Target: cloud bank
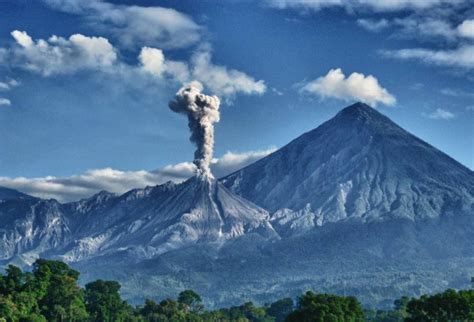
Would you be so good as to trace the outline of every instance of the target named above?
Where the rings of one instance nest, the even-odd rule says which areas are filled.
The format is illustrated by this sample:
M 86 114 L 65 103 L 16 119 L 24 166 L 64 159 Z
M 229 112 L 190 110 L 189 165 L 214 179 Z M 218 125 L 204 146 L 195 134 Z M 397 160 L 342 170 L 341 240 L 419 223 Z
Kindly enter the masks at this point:
M 29 178 L 19 177 L 15 178 L 5 177 L 0 177 L 0 186 L 9 187 L 40 198 L 53 198 L 63 202 L 68 202 L 90 197 L 94 194 L 104 190 L 115 193 L 120 194 L 135 188 L 143 188 L 147 186 L 152 186 L 169 181 L 177 182 L 181 182 L 194 175 L 196 171 L 196 166 L 190 162 L 185 162 L 171 165 L 152 171 L 138 170 L 140 171 L 122 171 L 109 168 L 92 170 L 87 171 L 83 174 L 66 177 L 55 177 L 51 176 L 36 178 Z M 227 152 L 220 158 L 213 159 L 211 163 L 211 168 L 216 177 L 222 177 L 250 164 L 275 151 L 275 147 L 270 149 L 240 153 Z
M 394 105 L 396 101 L 395 97 L 379 84 L 378 79 L 371 75 L 364 76 L 366 75 L 354 72 L 346 78 L 343 72 L 340 68 L 332 69 L 324 76 L 318 78 L 305 84 L 301 88 L 299 92 L 313 94 L 325 99 L 326 98 L 334 98 L 346 101 L 360 101 L 375 106 L 379 103 L 387 105 Z

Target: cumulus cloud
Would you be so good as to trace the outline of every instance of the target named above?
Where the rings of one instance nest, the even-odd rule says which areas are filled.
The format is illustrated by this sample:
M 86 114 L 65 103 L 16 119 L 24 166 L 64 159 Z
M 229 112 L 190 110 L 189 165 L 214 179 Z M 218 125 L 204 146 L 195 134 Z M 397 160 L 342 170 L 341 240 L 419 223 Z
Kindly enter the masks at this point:
M 388 1 L 374 0 L 267 0 L 267 2 L 270 6 L 281 9 L 292 8 L 311 10 L 319 10 L 332 7 L 342 7 L 349 11 L 360 10 L 371 10 L 379 12 L 388 12 L 406 10 L 428 9 L 445 3 L 455 3 L 460 1 L 446 0 L 392 0 Z
M 186 15 L 176 10 L 157 6 L 145 7 L 134 5 L 118 5 L 100 0 L 42 0 L 53 9 L 73 14 L 83 16 L 85 21 L 97 28 L 105 33 L 109 34 L 119 40 L 121 44 L 127 47 L 138 47 L 144 44 L 151 45 L 166 49 L 186 47 L 195 43 L 201 38 L 202 28 Z
M 449 50 L 441 50 L 418 48 L 413 48 L 396 50 L 380 51 L 384 56 L 404 60 L 417 60 L 429 64 L 470 69 L 474 68 L 474 45 L 464 45 L 455 49 Z
M 432 119 L 439 120 L 449 120 L 455 118 L 456 115 L 455 114 L 451 112 L 441 108 L 437 108 L 436 110 L 429 114 L 426 114 L 427 117 Z
M 38 73 L 44 76 L 49 76 L 55 74 L 65 74 L 87 69 L 103 69 L 111 67 L 117 60 L 117 54 L 114 48 L 105 37 L 88 37 L 81 34 L 76 34 L 72 35 L 67 39 L 53 35 L 48 40 L 40 39 L 35 41 L 24 31 L 16 30 L 10 33 L 17 43 L 10 51 L 10 59 L 13 64 L 23 69 Z
M 458 31 L 460 36 L 468 38 L 474 38 L 474 19 L 470 19 L 463 21 L 457 28 Z
M 0 97 L 0 106 L 9 106 L 11 105 L 11 101 L 10 100 L 6 98 Z
M 83 198 L 87 198 L 103 190 L 115 193 L 120 194 L 135 188 L 143 188 L 147 186 L 152 186 L 163 183 L 167 181 L 181 182 L 192 176 L 196 173 L 196 166 L 191 162 L 185 162 L 171 165 L 152 171 L 138 170 L 140 171 L 122 171 L 110 168 L 91 170 L 82 174 L 65 177 L 56 177 L 50 176 L 46 177 L 34 178 L 16 177 L 18 178 L 0 177 L 0 186 L 9 187 L 40 198 L 53 198 L 63 202 L 75 201 Z M 272 148 L 267 150 L 238 153 L 228 152 L 220 158 L 211 160 L 211 168 L 217 177 L 223 176 L 231 173 L 256 161 L 274 151 L 276 149 Z
M 138 57 L 141 68 L 144 72 L 148 73 L 160 78 L 167 76 L 172 78 L 179 82 L 183 83 L 188 82 L 190 78 L 190 74 L 188 66 L 186 63 L 178 61 L 174 61 L 166 59 L 162 50 L 155 48 L 147 47 L 143 47 Z
M 353 72 L 347 79 L 340 67 L 336 69 L 331 69 L 326 75 L 304 84 L 300 91 L 304 93 L 314 94 L 322 98 L 334 98 L 349 101 L 356 100 L 375 106 L 379 103 L 387 105 L 394 105 L 396 101 L 395 97 L 379 84 L 378 79 L 371 75 L 366 76 L 363 74 Z
M 266 83 L 262 80 L 257 80 L 245 73 L 225 66 L 215 65 L 212 61 L 212 56 L 209 45 L 193 53 L 189 62 L 171 60 L 166 57 L 162 49 L 147 46 L 142 47 L 137 58 L 138 65 L 131 64 L 119 60 L 118 50 L 104 37 L 90 37 L 79 34 L 73 34 L 67 39 L 53 35 L 48 40 L 42 39 L 35 40 L 25 31 L 14 30 L 11 34 L 15 41 L 14 45 L 9 48 L 0 48 L 6 54 L 4 60 L 13 66 L 46 76 L 68 74 L 84 70 L 89 70 L 118 73 L 124 78 L 131 78 L 147 74 L 162 80 L 176 82 L 182 85 L 194 80 L 201 82 L 213 94 L 223 97 L 227 103 L 231 103 L 236 94 L 257 95 L 263 94 L 266 90 Z M 0 91 L 9 89 L 16 86 L 13 80 L 9 83 L 0 81 Z
M 182 83 L 187 83 L 193 80 L 196 80 L 203 84 L 211 93 L 222 97 L 229 103 L 236 94 L 259 95 L 265 93 L 267 88 L 263 80 L 257 80 L 243 72 L 212 63 L 212 53 L 208 50 L 200 50 L 193 54 L 189 64 L 183 62 L 168 60 L 164 55 L 161 49 L 145 47 L 141 51 L 139 57 L 140 65 L 143 71 L 151 74 L 157 77 L 169 77 Z
M 228 67 L 216 65 L 211 62 L 211 54 L 208 50 L 195 53 L 191 59 L 192 67 L 192 76 L 194 78 L 202 83 L 214 94 L 228 98 L 232 98 L 235 94 L 240 93 L 250 95 L 255 94 L 260 95 L 266 92 L 266 86 L 263 80 L 256 80 L 250 76 L 240 71 L 232 69 L 226 68 Z

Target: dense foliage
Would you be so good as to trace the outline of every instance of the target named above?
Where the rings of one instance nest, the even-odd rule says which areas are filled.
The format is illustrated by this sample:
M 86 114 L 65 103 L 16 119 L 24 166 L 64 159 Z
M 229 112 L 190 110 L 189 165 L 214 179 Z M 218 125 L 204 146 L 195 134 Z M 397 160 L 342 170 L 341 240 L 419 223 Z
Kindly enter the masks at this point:
M 203 321 L 218 322 L 232 321 L 239 322 L 267 322 L 360 321 L 469 321 L 474 320 L 474 290 L 450 290 L 430 296 L 425 295 L 417 299 L 403 297 L 395 302 L 393 311 L 380 311 L 368 310 L 364 311 L 356 298 L 314 293 L 309 291 L 299 297 L 296 304 L 291 298 L 285 298 L 261 307 L 248 302 L 238 306 L 210 311 L 205 310 L 200 296 L 192 290 L 186 290 L 180 293 L 177 300 L 165 299 L 158 303 L 149 299 L 141 306 L 133 307 L 120 298 L 120 284 L 114 281 L 98 280 L 87 284 L 82 289 L 78 284 L 79 273 L 63 262 L 39 259 L 35 262 L 32 272 L 24 272 L 17 267 L 10 265 L 0 277 L 0 321 L 29 321 L 33 322 L 50 321 L 110 321 L 197 322 Z

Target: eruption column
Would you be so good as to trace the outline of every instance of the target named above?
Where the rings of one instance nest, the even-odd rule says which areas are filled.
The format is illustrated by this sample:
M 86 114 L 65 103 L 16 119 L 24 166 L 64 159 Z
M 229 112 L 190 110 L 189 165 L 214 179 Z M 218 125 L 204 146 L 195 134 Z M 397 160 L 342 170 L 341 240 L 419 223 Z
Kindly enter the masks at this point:
M 196 144 L 197 148 L 194 155 L 194 163 L 197 167 L 199 174 L 209 178 L 213 178 L 210 168 L 210 163 L 212 159 L 214 140 L 214 123 L 218 122 L 220 118 L 219 106 L 221 102 L 217 96 L 209 96 L 201 93 L 203 87 L 201 83 L 195 81 L 182 87 L 176 94 L 175 99 L 169 102 L 169 107 L 174 112 L 187 115 L 188 119 L 188 125 L 191 132 L 190 141 Z

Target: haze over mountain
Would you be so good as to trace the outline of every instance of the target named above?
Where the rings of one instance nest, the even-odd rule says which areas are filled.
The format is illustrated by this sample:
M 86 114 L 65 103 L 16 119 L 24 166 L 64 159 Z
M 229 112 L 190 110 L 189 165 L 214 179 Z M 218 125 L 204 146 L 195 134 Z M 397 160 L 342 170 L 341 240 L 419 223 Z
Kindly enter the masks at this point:
M 124 296 L 140 302 L 144 297 L 171 296 L 186 288 L 197 289 L 211 306 L 236 303 L 249 298 L 263 302 L 289 294 L 298 294 L 307 289 L 357 295 L 367 304 L 385 306 L 395 298 L 467 285 L 474 272 L 474 250 L 471 243 L 474 232 L 474 173 L 438 150 L 407 132 L 369 106 L 358 103 L 344 109 L 332 119 L 257 162 L 218 181 L 200 175 L 180 184 L 173 183 L 133 190 L 120 196 L 102 192 L 88 199 L 65 204 L 52 200 L 43 200 L 5 189 L 0 189 L 0 256 L 3 263 L 30 264 L 39 256 L 66 260 L 83 272 L 83 282 L 97 277 L 118 279 L 123 285 Z

